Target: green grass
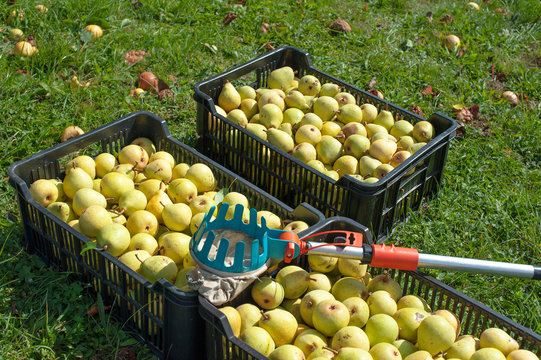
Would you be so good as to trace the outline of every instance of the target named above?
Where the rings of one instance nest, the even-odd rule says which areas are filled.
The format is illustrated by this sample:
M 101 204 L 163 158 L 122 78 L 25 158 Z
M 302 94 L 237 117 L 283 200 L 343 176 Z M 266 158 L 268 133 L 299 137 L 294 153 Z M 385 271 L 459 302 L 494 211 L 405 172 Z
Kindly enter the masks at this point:
M 80 356 L 84 358 L 113 359 L 121 347 L 130 346 L 141 360 L 153 355 L 122 330 L 122 325 L 109 319 L 107 311 L 102 318 L 85 315 L 89 307 L 97 301 L 89 290 L 90 284 L 67 281 L 70 276 L 50 269 L 36 257 L 21 249 L 22 231 L 13 189 L 7 184 L 7 166 L 58 143 L 62 128 L 75 124 L 88 131 L 138 109 L 151 111 L 166 119 L 172 135 L 190 144 L 194 143 L 196 107 L 192 97 L 194 83 L 267 52 L 266 42 L 273 46 L 292 45 L 308 52 L 315 67 L 362 88 L 375 76 L 378 88 L 389 101 L 404 107 L 417 104 L 427 116 L 437 110 L 451 116 L 453 104 L 480 106 L 481 123 L 466 124 L 465 135 L 452 141 L 446 165 L 443 186 L 438 197 L 408 223 L 400 225 L 391 241 L 418 248 L 421 252 L 541 265 L 540 215 L 541 91 L 541 39 L 540 2 L 532 0 L 494 0 L 482 3 L 480 12 L 468 11 L 464 1 L 342 1 L 339 7 L 334 1 L 247 1 L 247 5 L 228 5 L 226 1 L 145 1 L 138 9 L 128 1 L 48 1 L 49 13 L 40 16 L 34 9 L 35 1 L 16 1 L 16 5 L 0 7 L 0 25 L 12 9 L 24 9 L 26 16 L 22 21 L 0 26 L 2 39 L 13 26 L 34 37 L 40 54 L 26 59 L 12 55 L 13 41 L 0 42 L 1 179 L 0 184 L 0 262 L 2 269 L 0 292 L 0 358 L 68 359 Z M 541 334 L 541 285 L 534 281 L 436 271 L 430 274 Z M 140 99 L 128 96 L 142 70 L 151 70 L 170 85 L 173 97 L 160 100 L 151 93 Z M 528 96 L 513 109 L 489 86 L 491 65 L 506 75 L 497 86 Z M 456 33 L 467 48 L 461 57 L 440 47 L 441 35 Z M 333 37 L 325 27 L 340 16 L 353 26 L 350 34 Z M 89 23 L 102 24 L 105 35 L 98 41 L 88 41 L 81 30 Z M 141 49 L 150 52 L 143 62 L 130 65 L 123 60 L 125 52 Z M 68 81 L 74 75 L 92 85 L 72 91 Z M 419 93 L 428 83 L 440 94 L 432 98 Z M 239 16 L 229 26 L 223 26 L 223 16 L 232 11 Z M 447 13 L 454 15 L 454 23 L 438 22 Z M 266 35 L 259 30 L 263 21 L 272 25 Z M 495 11 L 506 7 L 508 16 Z M 204 43 L 218 47 L 215 52 Z

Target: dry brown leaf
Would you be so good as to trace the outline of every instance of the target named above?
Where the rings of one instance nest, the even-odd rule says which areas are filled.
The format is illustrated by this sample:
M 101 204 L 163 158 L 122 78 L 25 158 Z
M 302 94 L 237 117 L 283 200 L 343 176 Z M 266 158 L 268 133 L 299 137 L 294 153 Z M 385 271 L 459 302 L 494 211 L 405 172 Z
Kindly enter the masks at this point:
M 271 51 L 275 49 L 275 47 L 270 44 L 268 42 L 263 45 L 265 46 Z
M 415 105 L 410 105 L 408 109 L 412 112 L 422 117 L 426 117 L 425 116 L 422 110 L 419 106 Z
M 224 16 L 223 25 L 226 26 L 228 25 L 239 16 L 232 12 L 230 12 Z
M 97 315 L 99 312 L 98 306 L 94 305 L 93 304 L 87 312 L 88 315 L 93 316 Z M 104 306 L 103 309 L 106 311 L 110 309 L 112 307 L 108 306 Z
M 463 46 L 458 52 L 458 57 L 461 57 L 463 55 L 467 48 L 467 46 Z
M 329 28 L 331 31 L 331 35 L 337 35 L 340 33 L 347 33 L 351 32 L 351 28 L 349 24 L 345 20 L 341 19 L 337 19 L 337 20 L 332 21 L 329 26 Z
M 372 89 L 373 89 L 377 82 L 376 79 L 375 75 L 374 78 L 373 76 L 367 85 L 367 88 L 371 90 Z
M 439 19 L 439 22 L 442 23 L 446 22 L 451 23 L 455 22 L 454 21 L 454 19 L 453 15 L 449 14 L 446 14 L 445 16 Z
M 268 33 L 269 25 L 268 23 L 264 22 L 263 22 L 260 29 L 262 33 Z
M 433 97 L 439 95 L 439 92 L 434 92 L 434 91 L 431 85 L 429 83 L 420 93 L 423 95 L 429 95 Z
M 158 95 L 159 100 L 163 100 L 165 98 L 171 98 L 173 97 L 173 93 L 168 89 L 163 89 L 165 90 L 161 90 Z
M 137 357 L 136 354 L 131 348 L 127 347 L 122 347 L 118 349 L 118 353 L 116 355 L 116 359 L 121 360 L 136 360 Z
M 494 10 L 495 12 L 503 14 L 504 16 L 508 16 L 509 14 L 509 12 L 507 8 L 503 7 L 499 7 Z
M 469 107 L 464 107 L 461 109 L 453 108 L 453 112 L 454 112 L 457 119 L 461 121 L 466 122 L 477 120 L 479 117 L 479 106 L 477 105 L 473 105 Z

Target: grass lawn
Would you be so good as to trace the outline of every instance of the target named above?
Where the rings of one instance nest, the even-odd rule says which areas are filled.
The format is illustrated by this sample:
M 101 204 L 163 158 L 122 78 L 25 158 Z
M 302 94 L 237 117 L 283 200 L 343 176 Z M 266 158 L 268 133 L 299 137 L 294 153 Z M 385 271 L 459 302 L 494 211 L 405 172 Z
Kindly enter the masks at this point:
M 0 359 L 127 359 L 136 354 L 137 359 L 154 358 L 150 351 L 140 345 L 105 313 L 102 317 L 86 315 L 96 300 L 89 292 L 90 284 L 67 282 L 69 274 L 56 272 L 21 247 L 22 231 L 13 189 L 7 182 L 7 166 L 58 143 L 63 128 L 73 124 L 87 131 L 137 110 L 148 110 L 167 120 L 172 135 L 187 143 L 194 144 L 196 107 L 192 97 L 194 83 L 265 53 L 269 46 L 293 45 L 308 52 L 315 67 L 366 90 L 372 77 L 376 78 L 375 86 L 390 101 L 402 107 L 418 106 L 427 117 L 437 110 L 455 118 L 453 105 L 479 106 L 479 117 L 465 122 L 458 137 L 451 142 L 441 193 L 407 223 L 400 225 L 390 241 L 418 248 L 420 252 L 541 265 L 541 43 L 541 2 L 534 0 L 479 0 L 480 11 L 469 10 L 465 0 L 419 1 L 404 0 L 378 1 L 293 1 L 247 0 L 245 5 L 218 1 L 104 1 L 74 0 L 44 1 L 49 11 L 43 15 L 34 9 L 37 1 L 3 1 L 0 10 L 0 76 L 0 215 L 0 329 Z M 430 274 L 536 332 L 541 333 L 541 283 L 533 281 L 430 270 Z M 151 70 L 170 86 L 171 97 L 148 94 L 140 98 L 130 96 L 140 72 Z M 26 59 L 12 54 L 15 42 L 8 39 L 8 31 L 17 27 L 33 40 L 40 53 Z M 326 26 L 337 17 L 347 20 L 353 29 L 349 34 L 331 36 Z M 441 37 L 453 33 L 461 38 L 460 52 L 449 52 L 441 46 Z M 87 24 L 100 24 L 104 30 L 103 38 L 94 41 L 82 31 Z M 514 108 L 499 96 L 505 89 L 520 94 L 519 104 Z M 132 64 L 125 60 L 126 53 L 136 50 L 146 51 L 144 59 Z M 6 22 L 12 10 L 24 10 L 24 18 Z M 90 86 L 73 87 L 69 84 L 73 76 Z M 224 26 L 224 17 L 231 12 L 238 17 Z M 435 93 L 420 94 L 429 84 Z M 260 31 L 263 23 L 270 24 L 266 32 Z

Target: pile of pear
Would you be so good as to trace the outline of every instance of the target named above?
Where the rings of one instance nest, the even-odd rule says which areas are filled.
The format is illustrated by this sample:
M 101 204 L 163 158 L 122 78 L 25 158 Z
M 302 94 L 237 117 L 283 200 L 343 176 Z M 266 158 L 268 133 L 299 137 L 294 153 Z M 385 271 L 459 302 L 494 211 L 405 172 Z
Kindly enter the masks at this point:
M 166 151 L 157 151 L 151 140 L 141 136 L 115 154 L 105 152 L 93 157 L 86 155 L 77 156 L 65 164 L 65 175 L 63 179 L 39 179 L 30 184 L 29 191 L 34 200 L 132 269 L 153 283 L 163 277 L 183 291 L 192 291 L 187 284 L 186 273 L 196 265 L 189 252 L 190 240 L 205 216 L 214 205 L 217 210 L 224 203 L 229 203 L 227 218 L 232 218 L 235 204 L 242 204 L 244 208 L 243 220 L 248 221 L 250 205 L 247 197 L 243 194 L 233 191 L 228 192 L 218 204 L 215 200 L 219 185 L 231 186 L 228 184 L 217 184 L 215 175 L 210 167 L 203 163 L 176 163 L 174 157 Z M 260 210 L 257 215 L 258 223 L 264 216 L 268 227 L 299 232 L 309 227 L 301 221 L 291 221 L 287 223 L 270 211 Z
M 233 334 L 260 353 L 274 360 L 463 360 L 539 360 L 535 354 L 519 347 L 518 343 L 504 330 L 494 327 L 478 330 L 479 337 L 469 334 L 461 334 L 461 320 L 452 312 L 445 309 L 432 310 L 427 299 L 413 294 L 405 294 L 400 284 L 386 272 L 372 275 L 361 261 L 322 256 L 308 255 L 309 271 L 293 264 L 280 268 L 275 277 L 261 277 L 252 285 L 250 300 L 236 307 L 226 306 L 219 309 L 226 316 Z M 231 353 L 236 349 L 229 348 L 224 350 Z
M 245 85 L 237 88 L 230 82 L 226 82 L 220 92 L 215 107 L 218 113 L 260 138 L 270 143 L 320 172 L 335 180 L 347 174 L 363 182 L 376 183 L 434 138 L 435 132 L 433 125 L 427 121 L 420 121 L 415 124 L 397 118 L 388 110 L 378 111 L 377 107 L 369 103 L 358 105 L 357 100 L 352 94 L 344 91 L 337 84 L 329 83 L 322 84 L 315 76 L 307 74 L 298 79 L 291 67 L 285 66 L 272 71 L 267 78 L 267 88 L 255 88 Z M 228 139 L 237 139 L 236 129 L 231 129 Z

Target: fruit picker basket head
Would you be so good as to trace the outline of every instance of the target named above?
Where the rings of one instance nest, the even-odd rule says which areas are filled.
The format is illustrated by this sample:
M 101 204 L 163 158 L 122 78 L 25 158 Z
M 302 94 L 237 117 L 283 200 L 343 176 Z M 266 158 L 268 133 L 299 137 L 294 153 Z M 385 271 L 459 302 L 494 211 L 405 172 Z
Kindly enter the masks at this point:
M 392 234 L 397 224 L 407 219 L 411 210 L 417 211 L 424 201 L 436 196 L 441 182 L 451 139 L 455 137 L 457 122 L 446 115 L 437 112 L 431 115 L 427 119 L 362 90 L 312 66 L 309 54 L 295 47 L 283 46 L 213 77 L 198 82 L 195 86 L 193 96 L 197 103 L 198 150 L 290 205 L 300 202 L 307 202 L 323 212 L 327 216 L 340 215 L 349 217 L 370 228 L 376 242 L 381 243 Z M 299 78 L 307 74 L 315 76 L 321 84 L 331 82 L 339 85 L 343 90 L 353 95 L 359 105 L 366 103 L 373 104 L 379 110 L 389 110 L 396 119 L 406 120 L 413 124 L 423 120 L 429 121 L 435 129 L 435 135 L 432 140 L 377 183 L 369 184 L 347 175 L 335 180 L 314 169 L 273 145 L 259 138 L 218 113 L 215 106 L 221 90 L 227 81 L 236 85 L 249 85 L 255 88 L 266 87 L 270 72 L 285 65 L 291 67 Z M 230 136 L 233 129 L 237 135 Z

